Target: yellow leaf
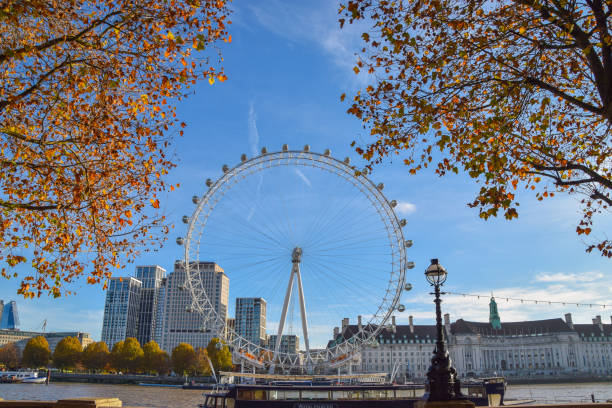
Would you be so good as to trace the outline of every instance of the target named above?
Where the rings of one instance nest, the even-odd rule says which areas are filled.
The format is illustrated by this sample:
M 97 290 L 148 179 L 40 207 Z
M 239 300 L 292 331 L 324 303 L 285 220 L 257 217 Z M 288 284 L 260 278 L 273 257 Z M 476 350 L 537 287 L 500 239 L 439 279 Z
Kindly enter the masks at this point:
M 173 34 L 171 33 L 173 32 L 168 31 L 167 36 L 168 39 L 170 40 L 174 40 L 175 38 Z
M 213 76 L 209 76 L 209 79 L 208 80 L 210 85 L 214 84 L 215 80 Z

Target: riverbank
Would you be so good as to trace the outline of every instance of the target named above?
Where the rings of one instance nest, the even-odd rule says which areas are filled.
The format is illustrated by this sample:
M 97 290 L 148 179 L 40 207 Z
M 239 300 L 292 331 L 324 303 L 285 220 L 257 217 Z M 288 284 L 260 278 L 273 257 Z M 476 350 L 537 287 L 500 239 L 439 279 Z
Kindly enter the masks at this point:
M 52 382 L 94 383 L 97 384 L 137 385 L 141 383 L 171 385 L 183 385 L 185 382 L 185 377 L 173 376 L 158 376 L 144 375 L 122 374 L 99 374 L 77 373 L 70 373 L 52 372 L 50 380 Z M 194 381 L 197 383 L 212 383 L 212 377 L 189 377 L 188 382 Z
M 599 377 L 591 376 L 587 376 L 581 377 L 577 376 L 567 377 L 547 377 L 544 376 L 540 377 L 534 377 L 506 378 L 507 383 L 510 385 L 518 385 L 541 384 L 545 385 L 548 384 L 555 384 L 564 383 L 569 384 L 576 383 L 574 384 L 591 383 L 612 383 L 612 376 Z

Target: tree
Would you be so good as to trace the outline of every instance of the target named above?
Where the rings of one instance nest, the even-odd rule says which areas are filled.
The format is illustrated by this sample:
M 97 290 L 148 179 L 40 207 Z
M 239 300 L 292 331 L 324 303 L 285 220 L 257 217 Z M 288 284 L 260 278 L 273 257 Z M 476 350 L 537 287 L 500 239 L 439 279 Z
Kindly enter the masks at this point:
M 110 354 L 108 348 L 105 342 L 98 342 L 90 343 L 85 349 L 82 354 L 82 361 L 84 366 L 89 370 L 102 370 L 106 368 L 110 361 Z
M 578 234 L 590 234 L 595 214 L 608 211 L 612 201 L 611 131 L 612 119 L 612 3 L 600 0 L 580 0 L 569 2 L 549 0 L 480 1 L 472 0 L 412 0 L 393 2 L 378 0 L 350 0 L 341 10 L 340 24 L 362 20 L 371 22 L 372 30 L 361 35 L 365 44 L 355 69 L 356 74 L 364 70 L 373 75 L 374 83 L 354 97 L 348 112 L 361 119 L 374 139 L 355 148 L 369 163 L 363 171 L 369 171 L 386 156 L 402 154 L 411 175 L 430 165 L 440 175 L 464 169 L 481 187 L 471 206 L 478 208 L 481 217 L 486 219 L 502 212 L 507 219 L 518 217 L 516 191 L 519 185 L 533 191 L 539 201 L 559 193 L 582 193 L 582 217 L 576 230 Z M 604 239 L 587 247 L 587 251 L 598 250 L 605 256 L 612 257 L 612 241 Z
M 232 369 L 233 367 L 231 354 L 227 345 L 218 338 L 212 338 L 207 347 L 207 352 L 210 359 L 216 372 L 223 371 L 227 371 Z
M 210 376 L 212 373 L 210 366 L 208 354 L 207 349 L 202 347 L 197 347 L 195 351 L 194 368 L 194 374 L 202 376 Z
M 165 351 L 161 350 L 157 342 L 151 340 L 143 346 L 143 362 L 142 366 L 145 371 L 149 373 L 155 372 L 159 374 L 164 373 L 168 371 L 168 356 Z
M 0 348 L 0 363 L 10 370 L 15 370 L 19 367 L 20 361 L 20 354 L 19 350 L 14 343 L 10 343 Z
M 78 338 L 69 336 L 62 339 L 56 346 L 52 356 L 53 362 L 56 367 L 62 370 L 67 369 L 73 369 L 81 360 L 82 346 Z
M 173 369 L 175 373 L 182 375 L 192 371 L 194 367 L 195 359 L 195 352 L 193 348 L 190 344 L 185 343 L 181 343 L 172 350 L 171 360 Z
M 110 353 L 110 363 L 112 367 L 115 371 L 127 371 L 127 364 L 124 360 L 124 356 L 122 352 L 124 343 L 123 339 L 113 345 L 112 349 Z
M 98 283 L 111 276 L 111 270 L 134 258 L 140 247 L 164 237 L 152 228 L 167 230 L 163 217 L 157 213 L 160 192 L 166 189 L 162 176 L 175 164 L 164 154 L 173 133 L 181 133 L 174 106 L 198 80 L 223 81 L 227 78 L 219 66 L 222 59 L 215 44 L 232 41 L 226 30 L 228 9 L 223 0 L 183 0 L 164 2 L 150 0 L 120 1 L 104 0 L 61 2 L 22 2 L 10 0 L 2 5 L 0 31 L 2 46 L 0 53 L 0 230 L 0 271 L 5 278 L 20 276 L 21 285 L 17 292 L 28 298 L 48 293 L 56 297 L 71 291 L 65 287 L 79 275 L 86 274 L 88 283 Z M 27 263 L 33 267 L 33 273 L 18 275 L 15 266 Z
M 23 365 L 32 368 L 46 367 L 49 362 L 51 354 L 48 342 L 44 336 L 38 336 L 30 339 L 27 343 L 23 351 L 22 358 Z

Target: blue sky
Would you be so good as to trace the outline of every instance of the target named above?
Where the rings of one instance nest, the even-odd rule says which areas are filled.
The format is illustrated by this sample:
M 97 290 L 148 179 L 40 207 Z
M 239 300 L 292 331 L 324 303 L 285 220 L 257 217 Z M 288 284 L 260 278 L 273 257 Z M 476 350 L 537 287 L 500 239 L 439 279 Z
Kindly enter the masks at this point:
M 173 146 L 179 166 L 167 178 L 172 183 L 180 182 L 181 187 L 163 200 L 162 207 L 175 225 L 165 246 L 158 251 L 142 255 L 137 264 L 160 264 L 170 272 L 174 260 L 182 257 L 181 248 L 174 244 L 175 237 L 186 234 L 180 218 L 193 212 L 192 195 L 203 193 L 206 178 L 219 178 L 223 164 L 238 164 L 242 152 L 251 156 L 263 146 L 278 151 L 284 142 L 297 149 L 308 143 L 312 150 L 320 152 L 329 147 L 336 158 L 351 157 L 354 164 L 362 163 L 350 147 L 351 140 L 369 140 L 360 122 L 346 113 L 348 105 L 339 101 L 342 93 L 352 94 L 367 83 L 368 78 L 351 72 L 355 51 L 358 47 L 361 27 L 349 26 L 342 31 L 338 28 L 335 2 L 260 1 L 235 3 L 231 32 L 233 41 L 222 48 L 228 80 L 223 83 L 197 85 L 194 94 L 178 107 L 178 115 L 188 124 L 184 137 L 176 138 Z M 477 211 L 466 206 L 479 188 L 463 174 L 440 178 L 427 171 L 410 177 L 397 158 L 396 162 L 377 167 L 370 179 L 385 183 L 385 196 L 398 201 L 397 213 L 408 220 L 403 234 L 415 244 L 407 253 L 417 266 L 406 275 L 415 288 L 401 297 L 407 312 L 397 313 L 398 323 L 406 323 L 408 315 L 414 315 L 417 324 L 433 323 L 433 307 L 423 273 L 431 257 L 438 257 L 449 273 L 446 289 L 466 292 L 562 301 L 612 303 L 612 292 L 609 288 L 610 261 L 584 251 L 586 245 L 574 233 L 579 216 L 578 197 L 558 196 L 541 204 L 525 191 L 519 191 L 519 220 L 479 220 Z M 0 299 L 17 300 L 23 329 L 38 329 L 43 319 L 48 319 L 47 330 L 78 330 L 90 332 L 96 340 L 100 337 L 105 291 L 79 282 L 74 287 L 79 295 L 60 299 L 21 300 L 16 294 L 17 281 L 2 281 Z M 314 345 L 323 344 L 345 313 L 359 314 L 364 302 L 348 289 L 351 285 L 362 289 L 369 285 L 368 279 L 356 272 L 346 277 L 344 290 L 333 282 L 316 282 L 330 301 L 308 304 Z M 524 304 L 503 301 L 498 304 L 502 321 L 556 317 L 572 311 L 576 322 L 588 322 L 595 314 L 603 314 L 605 322 L 610 322 L 608 309 Z M 272 198 L 274 190 L 285 191 L 289 187 L 301 188 L 314 201 L 324 199 L 334 186 L 314 182 L 317 176 L 313 175 L 311 186 L 293 173 L 293 179 L 264 177 L 264 191 Z M 452 318 L 488 319 L 488 299 L 474 300 L 449 295 L 442 305 Z M 247 287 L 249 283 L 227 269 L 230 280 L 230 298 L 233 302 L 232 288 Z M 267 277 L 283 293 L 288 273 L 277 278 Z M 268 318 L 271 329 L 278 320 L 278 305 L 272 305 Z M 609 217 L 600 221 L 596 233 L 602 234 L 612 226 Z M 120 275 L 132 274 L 134 266 L 130 264 Z M 283 297 L 270 294 L 276 302 Z

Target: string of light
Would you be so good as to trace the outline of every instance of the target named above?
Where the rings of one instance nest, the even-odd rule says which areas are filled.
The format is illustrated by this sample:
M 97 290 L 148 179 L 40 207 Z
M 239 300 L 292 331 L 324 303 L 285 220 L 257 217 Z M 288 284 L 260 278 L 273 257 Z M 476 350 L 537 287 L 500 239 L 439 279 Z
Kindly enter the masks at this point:
M 520 301 L 522 303 L 532 303 L 536 304 L 551 305 L 556 304 L 566 306 L 574 306 L 578 307 L 582 306 L 587 307 L 600 307 L 604 309 L 611 306 L 610 304 L 586 303 L 582 303 L 562 301 L 555 301 L 536 299 L 517 298 L 511 297 L 506 297 L 502 296 L 500 297 L 496 297 L 497 300 L 516 301 Z M 451 295 L 464 296 L 462 297 L 486 298 L 490 297 L 489 295 L 473 294 L 457 292 L 445 291 L 446 294 Z

